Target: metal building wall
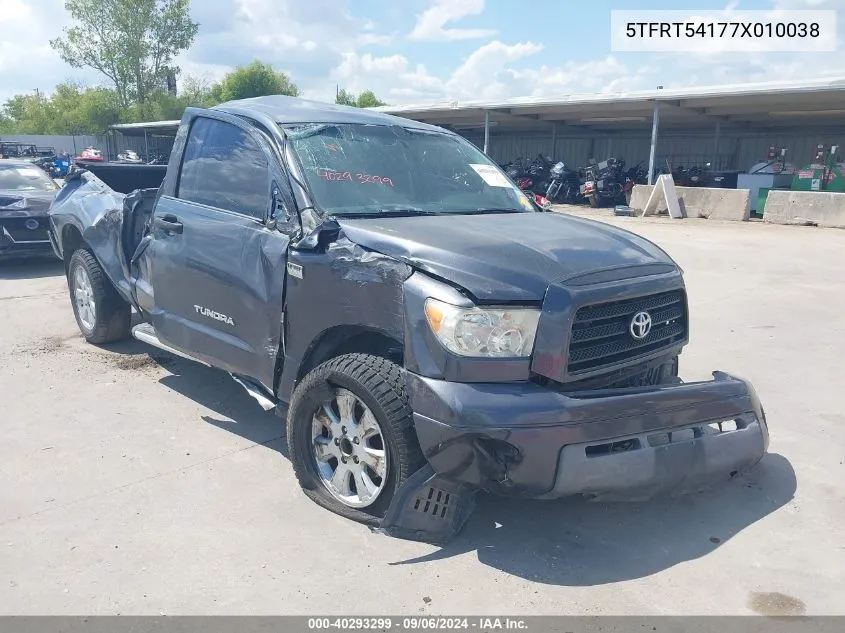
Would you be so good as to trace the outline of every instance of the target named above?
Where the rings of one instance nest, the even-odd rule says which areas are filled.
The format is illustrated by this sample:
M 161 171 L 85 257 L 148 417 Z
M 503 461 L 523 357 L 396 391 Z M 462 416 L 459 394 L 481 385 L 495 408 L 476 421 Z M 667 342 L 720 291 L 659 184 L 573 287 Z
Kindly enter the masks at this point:
M 712 162 L 715 169 L 736 169 L 744 171 L 766 158 L 769 146 L 787 147 L 787 160 L 798 166 L 811 162 L 818 144 L 830 145 L 836 144 L 844 149 L 840 152 L 845 155 L 845 126 L 822 130 L 811 128 L 784 133 L 723 133 L 719 141 L 718 156 L 714 155 L 714 130 L 707 130 L 697 133 L 682 133 L 664 132 L 658 136 L 656 162 L 659 167 L 670 161 L 674 166 L 681 165 L 687 166 Z M 628 165 L 649 161 L 650 132 L 628 133 L 585 135 L 557 135 L 554 159 L 564 161 L 574 166 L 585 165 L 591 157 L 600 160 L 612 156 L 625 159 Z M 491 158 L 501 164 L 521 157 L 532 158 L 540 154 L 552 156 L 552 134 L 521 134 L 491 133 L 489 149 Z M 483 147 L 483 134 L 473 133 L 465 136 L 479 147 Z
M 92 146 L 105 149 L 106 144 L 104 136 L 82 135 L 71 136 L 59 135 L 0 135 L 0 140 L 8 142 L 16 142 L 20 143 L 33 144 L 39 147 L 53 147 L 58 152 L 66 152 L 73 155 L 77 154 L 87 147 Z
M 114 160 L 119 153 L 129 149 L 136 151 L 142 157 L 146 157 L 147 146 L 151 156 L 156 154 L 169 155 L 174 141 L 173 136 L 148 135 L 146 142 L 143 136 L 124 136 L 120 133 L 109 135 L 78 135 L 74 136 L 52 135 L 0 135 L 0 140 L 8 142 L 15 142 L 33 144 L 39 147 L 52 147 L 58 152 L 67 152 L 73 156 L 77 155 L 87 147 L 93 146 L 103 151 L 108 160 Z

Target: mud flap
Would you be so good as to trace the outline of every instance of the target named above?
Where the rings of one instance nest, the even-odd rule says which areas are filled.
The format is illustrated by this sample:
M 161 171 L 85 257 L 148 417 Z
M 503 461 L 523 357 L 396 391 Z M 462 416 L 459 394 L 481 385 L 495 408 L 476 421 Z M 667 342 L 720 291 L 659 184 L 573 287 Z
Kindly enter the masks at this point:
M 463 484 L 446 480 L 436 473 L 430 465 L 426 465 L 410 477 L 396 492 L 390 506 L 378 527 L 370 527 L 373 532 L 404 539 L 436 544 L 442 544 L 448 542 L 460 532 L 472 512 L 479 489 Z

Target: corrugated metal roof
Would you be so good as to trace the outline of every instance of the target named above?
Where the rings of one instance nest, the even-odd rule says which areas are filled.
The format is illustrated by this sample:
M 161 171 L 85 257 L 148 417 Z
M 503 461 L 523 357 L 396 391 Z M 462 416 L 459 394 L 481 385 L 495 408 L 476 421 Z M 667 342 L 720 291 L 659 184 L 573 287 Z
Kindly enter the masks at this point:
M 111 125 L 110 128 L 121 131 L 124 130 L 141 130 L 148 129 L 152 130 L 159 129 L 167 129 L 178 128 L 181 120 L 166 120 L 168 121 L 147 122 L 143 122 Z
M 523 132 L 548 130 L 554 125 L 589 131 L 615 131 L 650 128 L 654 103 L 661 103 L 661 128 L 680 129 L 706 128 L 719 121 L 725 129 L 732 127 L 746 129 L 793 129 L 841 124 L 845 117 L 845 76 L 798 81 L 781 81 L 639 91 L 598 93 L 577 93 L 552 97 L 518 97 L 497 101 L 459 100 L 377 107 L 369 109 L 369 120 L 375 120 L 381 114 L 390 114 L 459 131 L 482 127 L 486 115 L 498 132 Z M 238 104 L 259 109 L 284 110 L 284 113 L 274 112 L 274 118 L 284 121 L 295 115 L 308 121 L 308 111 L 322 121 L 338 116 L 341 106 L 275 96 L 243 101 Z M 115 125 L 113 129 L 129 134 L 177 129 L 179 120 Z M 357 118 L 367 119 L 368 115 L 358 110 Z
M 799 81 L 780 81 L 717 85 L 697 87 L 619 92 L 566 94 L 553 97 L 517 97 L 501 100 L 457 100 L 375 107 L 371 109 L 387 113 L 398 114 L 409 112 L 432 112 L 440 110 L 487 109 L 551 106 L 570 104 L 596 104 L 625 101 L 669 101 L 681 99 L 726 97 L 735 96 L 782 96 L 786 94 L 799 94 L 836 91 L 845 91 L 845 77 Z

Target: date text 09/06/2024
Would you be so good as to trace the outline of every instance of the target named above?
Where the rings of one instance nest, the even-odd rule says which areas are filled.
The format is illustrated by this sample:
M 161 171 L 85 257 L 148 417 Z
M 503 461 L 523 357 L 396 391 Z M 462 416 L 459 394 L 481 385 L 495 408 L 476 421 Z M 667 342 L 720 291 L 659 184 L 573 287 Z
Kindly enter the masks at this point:
M 308 619 L 307 630 L 373 630 L 386 631 L 394 629 L 399 630 L 427 630 L 431 631 L 458 630 L 492 631 L 503 630 L 527 630 L 527 622 L 522 618 L 499 617 L 446 617 L 424 616 L 409 616 L 400 618 L 380 617 L 317 617 Z

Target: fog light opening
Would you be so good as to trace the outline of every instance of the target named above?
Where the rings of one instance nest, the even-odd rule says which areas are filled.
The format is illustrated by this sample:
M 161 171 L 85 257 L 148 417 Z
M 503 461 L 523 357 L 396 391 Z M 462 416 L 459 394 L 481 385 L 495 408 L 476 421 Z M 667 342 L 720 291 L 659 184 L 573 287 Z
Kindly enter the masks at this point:
M 632 439 L 624 440 L 589 446 L 585 450 L 587 458 L 597 457 L 607 455 L 614 453 L 626 452 L 639 449 L 642 447 L 639 439 L 634 438 Z

